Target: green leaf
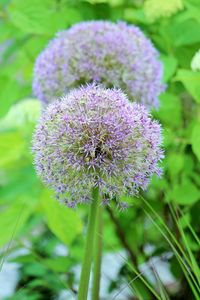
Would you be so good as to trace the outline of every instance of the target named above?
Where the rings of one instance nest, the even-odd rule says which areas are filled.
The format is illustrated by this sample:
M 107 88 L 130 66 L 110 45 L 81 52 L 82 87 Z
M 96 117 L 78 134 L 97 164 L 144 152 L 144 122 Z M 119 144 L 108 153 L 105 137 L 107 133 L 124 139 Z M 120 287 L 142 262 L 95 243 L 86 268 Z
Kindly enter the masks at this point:
M 52 271 L 59 272 L 68 272 L 66 271 L 74 265 L 74 260 L 70 257 L 61 256 L 57 256 L 53 258 L 44 258 L 40 260 L 40 263 L 47 269 L 54 270 Z M 32 263 L 32 265 L 36 263 L 35 259 L 36 259 L 34 255 L 30 254 L 25 254 L 27 255 L 20 255 L 10 259 L 9 262 L 15 262 L 20 264 L 24 264 L 24 265 L 29 263 L 31 265 Z
M 6 300 L 28 300 L 26 299 L 33 300 L 39 300 L 40 296 L 37 292 L 34 292 L 34 295 L 33 292 L 33 291 L 28 288 L 23 287 L 25 288 L 18 290 L 15 294 L 10 297 L 7 297 Z
M 16 28 L 9 22 L 5 21 L 6 22 L 1 22 L 0 31 L 0 42 L 2 43 L 1 46 L 2 46 L 4 41 L 8 41 L 11 37 L 12 38 L 18 34 L 18 32 L 16 32 Z M 1 53 L 5 51 L 7 47 L 6 46 L 11 42 L 5 42 L 7 43 L 5 47 L 5 50 L 3 45 L 3 49 L 0 51 L 2 51 Z
M 48 272 L 46 268 L 42 263 L 38 262 L 33 262 L 35 263 L 29 263 L 24 265 L 24 274 L 29 276 L 40 277 L 44 277 L 47 273 Z
M 26 145 L 20 132 L 11 132 L 7 133 L 3 133 L 1 134 L 0 143 L 0 167 L 2 167 L 9 163 L 12 163 L 17 160 L 21 157 L 25 149 L 25 145 Z
M 191 221 L 191 217 L 189 213 L 187 213 L 183 215 L 182 216 L 178 221 L 179 224 L 183 229 L 188 227 L 188 223 L 189 225 Z
M 42 0 L 44 1 L 36 0 L 25 0 L 27 1 L 19 0 L 13 0 L 9 6 L 9 15 L 12 23 L 17 27 L 24 33 L 30 33 L 51 36 L 59 30 L 64 29 L 68 26 L 81 21 L 81 16 L 78 10 L 71 7 L 65 3 L 62 6 L 62 2 L 55 4 L 54 1 L 48 0 Z
M 160 107 L 158 111 L 154 114 L 159 117 L 164 124 L 169 126 L 170 127 L 176 127 L 180 126 L 182 118 L 182 110 L 181 106 L 180 99 L 173 94 L 169 93 L 165 93 L 160 96 Z
M 9 77 L 5 76 L 0 76 L 0 87 L 1 85 L 0 94 L 0 118 L 5 115 L 11 105 L 19 98 L 20 94 L 20 87 L 18 83 L 14 80 L 9 79 Z
M 32 254 L 26 254 L 24 255 L 20 255 L 13 258 L 9 259 L 9 262 L 15 262 L 21 264 L 23 264 L 35 262 L 35 256 Z
M 164 65 L 164 81 L 167 82 L 172 76 L 175 72 L 177 67 L 177 59 L 173 56 L 161 55 L 161 59 Z
M 193 157 L 192 156 L 188 154 L 189 155 L 185 154 L 187 155 L 184 155 L 184 172 L 187 176 L 188 175 L 194 174 L 194 169 L 193 171 L 194 165 Z
M 20 0 L 13 0 L 10 4 L 8 8 L 8 10 L 11 22 L 17 27 L 21 30 L 26 33 L 43 34 L 48 32 L 48 27 L 46 27 L 46 21 L 49 17 L 50 12 L 51 13 L 49 5 L 51 3 L 47 0 L 42 0 L 44 1 L 37 0 L 31 1 L 33 0 L 28 0 L 24 1 Z
M 136 9 L 132 7 L 130 8 L 126 7 L 128 8 L 125 8 L 124 12 L 124 16 L 125 20 L 130 21 L 128 22 L 136 23 L 138 22 L 146 24 L 149 23 L 149 22 L 144 12 L 144 10 L 140 9 Z
M 200 27 L 198 22 L 194 20 L 188 20 L 184 22 L 174 22 L 171 27 L 172 36 L 174 39 L 174 43 L 177 47 L 189 45 L 193 44 L 198 43 L 200 42 Z
M 191 139 L 192 149 L 195 154 L 200 162 L 200 123 L 196 123 L 194 127 L 193 127 Z
M 200 11 L 200 4 L 199 0 L 186 0 L 185 3 L 186 8 L 187 6 L 187 10 L 184 12 L 182 17 L 186 19 L 188 18 L 189 19 L 194 19 L 198 22 L 200 22 L 200 17 L 199 19 Z
M 181 81 L 187 90 L 196 101 L 196 102 L 200 103 L 200 72 L 196 72 L 188 70 L 183 69 L 179 69 L 179 70 L 177 73 L 175 80 L 180 81 Z
M 193 184 L 191 180 L 187 179 L 184 179 L 180 185 L 175 185 L 172 191 L 171 196 L 174 201 L 178 204 L 183 205 L 191 205 L 198 201 L 200 198 L 200 192 L 198 188 Z
M 40 198 L 41 190 L 41 184 L 36 176 L 33 168 L 32 161 L 30 162 L 25 159 L 22 159 L 18 161 L 5 166 L 0 174 L 1 188 L 1 203 L 7 203 L 12 202 L 16 199 L 20 198 L 21 200 L 24 199 L 24 201 L 30 201 L 31 204 L 38 203 L 38 199 Z
M 0 247 L 13 240 L 17 237 L 24 226 L 25 226 L 28 219 L 34 207 L 31 203 L 32 202 L 28 202 L 28 198 L 24 200 L 26 201 L 17 200 L 13 203 L 4 209 L 4 208 L 1 209 L 0 214 L 0 226 L 1 230 L 0 241 Z
M 44 259 L 43 258 L 42 263 L 50 269 L 56 272 L 62 272 L 66 273 L 69 269 L 69 268 L 73 266 L 73 259 L 70 257 L 58 256 L 51 259 Z
M 67 245 L 70 245 L 72 241 L 76 238 L 77 235 L 81 233 L 82 229 L 82 223 L 76 211 L 65 206 L 54 199 L 52 199 L 52 194 L 50 191 L 46 190 L 43 192 L 42 199 L 42 205 L 45 219 L 48 226 L 53 233 L 63 242 Z
M 179 174 L 182 170 L 184 166 L 184 156 L 182 154 L 178 153 L 171 153 L 166 157 L 167 161 L 167 166 L 169 170 L 170 175 L 172 179 L 179 175 Z
M 54 31 L 56 31 L 61 28 L 65 29 L 67 27 L 65 26 L 70 26 L 74 24 L 75 23 L 82 21 L 82 17 L 80 13 L 81 10 L 79 11 L 76 9 L 72 7 L 66 6 L 66 3 L 65 6 L 59 11 L 55 15 L 55 23 L 53 24 L 56 24 L 54 28 Z M 60 14 L 62 14 L 62 18 L 64 21 L 61 25 L 60 22 Z M 57 29 L 56 27 L 57 25 Z
M 174 49 L 175 56 L 178 62 L 179 68 L 182 69 L 186 69 L 191 70 L 191 62 L 194 56 L 194 55 L 198 50 L 198 46 L 195 44 L 189 47 L 182 47 Z

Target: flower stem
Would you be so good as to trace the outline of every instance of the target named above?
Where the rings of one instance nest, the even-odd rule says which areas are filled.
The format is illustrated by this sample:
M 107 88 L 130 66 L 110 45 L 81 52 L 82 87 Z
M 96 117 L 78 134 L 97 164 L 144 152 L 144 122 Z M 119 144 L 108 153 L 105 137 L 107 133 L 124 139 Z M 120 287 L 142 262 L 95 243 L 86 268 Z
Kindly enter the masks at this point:
M 99 205 L 98 206 L 97 212 L 96 231 L 94 249 L 94 262 L 93 273 L 92 292 L 92 300 L 99 300 L 100 281 L 101 275 L 101 270 L 102 250 L 102 245 L 103 225 L 103 207 Z
M 87 300 L 88 289 L 89 283 L 91 266 L 93 253 L 94 244 L 96 221 L 97 208 L 99 204 L 98 201 L 99 196 L 99 192 L 98 188 L 94 188 L 92 192 L 93 201 L 92 202 L 90 206 L 90 210 L 88 220 L 88 224 L 86 240 L 85 249 L 82 267 L 81 274 L 80 283 L 78 293 L 78 300 Z

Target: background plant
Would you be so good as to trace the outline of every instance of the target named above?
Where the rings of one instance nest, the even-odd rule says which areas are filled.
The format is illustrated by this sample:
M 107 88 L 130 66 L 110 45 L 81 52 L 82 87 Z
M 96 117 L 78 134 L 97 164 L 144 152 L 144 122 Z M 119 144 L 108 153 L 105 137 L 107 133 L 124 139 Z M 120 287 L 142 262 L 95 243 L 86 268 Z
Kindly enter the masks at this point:
M 200 185 L 199 175 L 200 143 L 199 133 L 200 125 L 200 72 L 191 70 L 191 60 L 200 47 L 200 4 L 198 0 L 189 0 L 181 1 L 181 7 L 177 8 L 174 1 L 170 1 L 170 13 L 166 13 L 166 6 L 160 4 L 166 1 L 157 1 L 156 13 L 151 11 L 146 1 L 125 1 L 121 0 L 99 1 L 41 1 L 1 0 L 0 25 L 1 57 L 0 80 L 1 84 L 0 97 L 1 134 L 0 141 L 0 167 L 1 203 L 0 218 L 1 232 L 0 241 L 2 274 L 5 270 L 7 261 L 17 262 L 19 266 L 19 275 L 16 288 L 12 295 L 2 299 L 52 299 L 58 297 L 60 291 L 67 290 L 74 300 L 77 287 L 76 271 L 74 267 L 81 262 L 84 239 L 82 235 L 87 212 L 84 207 L 76 211 L 61 207 L 52 200 L 50 191 L 44 188 L 38 180 L 33 169 L 30 151 L 30 140 L 40 107 L 39 101 L 30 98 L 34 60 L 50 39 L 58 31 L 83 20 L 106 19 L 114 21 L 120 19 L 138 25 L 152 41 L 161 54 L 161 59 L 164 65 L 164 81 L 168 86 L 167 90 L 160 98 L 160 108 L 153 114 L 164 126 L 164 144 L 165 148 L 164 175 L 162 181 L 154 178 L 148 191 L 141 199 L 133 198 L 134 206 L 122 215 L 113 207 L 104 214 L 105 231 L 104 256 L 111 252 L 120 265 L 118 275 L 113 279 L 106 278 L 109 285 L 108 295 L 116 295 L 115 299 L 123 299 L 124 289 L 134 299 L 199 299 L 199 271 L 200 245 L 199 241 Z M 168 285 L 156 268 L 161 260 L 167 262 L 174 277 L 173 284 Z M 145 270 L 151 268 L 154 286 L 145 275 Z M 60 244 L 65 245 L 67 251 L 59 250 Z M 150 267 L 146 265 L 142 268 L 144 262 L 151 262 Z

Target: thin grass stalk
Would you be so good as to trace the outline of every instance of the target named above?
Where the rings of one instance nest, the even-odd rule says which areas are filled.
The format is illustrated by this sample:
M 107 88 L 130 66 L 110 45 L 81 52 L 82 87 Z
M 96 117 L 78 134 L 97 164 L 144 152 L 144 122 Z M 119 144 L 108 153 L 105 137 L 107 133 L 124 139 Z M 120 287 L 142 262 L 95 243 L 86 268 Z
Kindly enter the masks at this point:
M 163 231 L 153 219 L 149 213 L 144 209 L 144 210 L 147 215 L 158 229 L 165 238 L 171 247 L 175 254 L 183 270 L 185 270 L 190 276 L 192 280 L 194 285 L 193 288 L 195 285 L 198 291 L 195 292 L 200 295 L 200 287 L 196 281 L 190 269 L 186 264 L 179 253 L 178 252 L 173 244 L 167 236 Z M 184 253 L 184 257 L 185 259 L 185 255 Z M 197 298 L 198 300 L 200 299 L 198 298 Z
M 175 207 L 172 206 L 174 205 L 170 205 L 170 209 L 175 222 L 176 222 L 176 224 L 180 233 L 181 237 L 189 256 L 189 258 L 191 261 L 192 269 L 194 274 L 194 276 L 195 274 L 200 287 L 200 270 L 197 263 L 195 258 L 191 250 L 186 236 L 179 222 L 179 218 Z

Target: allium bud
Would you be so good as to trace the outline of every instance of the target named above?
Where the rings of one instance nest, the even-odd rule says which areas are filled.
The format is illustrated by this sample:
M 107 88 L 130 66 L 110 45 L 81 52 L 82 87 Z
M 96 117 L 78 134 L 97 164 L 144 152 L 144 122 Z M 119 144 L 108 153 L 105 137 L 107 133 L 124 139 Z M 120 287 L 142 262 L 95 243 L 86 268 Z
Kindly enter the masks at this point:
M 121 22 L 116 24 L 108 21 L 90 21 L 80 23 L 75 25 L 68 30 L 61 32 L 52 40 L 44 51 L 39 56 L 36 61 L 34 72 L 33 92 L 38 98 L 47 103 L 54 100 L 69 91 L 69 89 L 78 87 L 82 84 L 94 82 L 103 84 L 106 87 L 118 87 L 125 91 L 131 101 L 139 102 L 149 107 L 158 106 L 158 95 L 166 88 L 161 82 L 163 72 L 161 63 L 158 57 L 158 53 L 150 41 L 142 32 L 138 27 Z
M 160 170 L 157 163 L 162 159 L 163 153 L 160 147 L 161 143 L 161 129 L 159 124 L 151 119 L 145 107 L 138 104 L 129 102 L 125 94 L 117 89 L 105 89 L 100 86 L 88 85 L 72 91 L 60 100 L 54 102 L 49 105 L 43 113 L 34 133 L 33 142 L 33 149 L 35 166 L 38 174 L 46 184 L 56 192 L 57 198 L 64 202 L 70 206 L 74 206 L 78 203 L 91 201 L 91 189 L 98 186 L 102 195 L 102 203 L 108 203 L 108 199 L 115 196 L 118 198 L 124 194 L 133 195 L 137 194 L 139 189 L 146 189 L 152 174 L 157 173 L 159 176 Z M 109 197 L 105 199 L 103 195 Z

